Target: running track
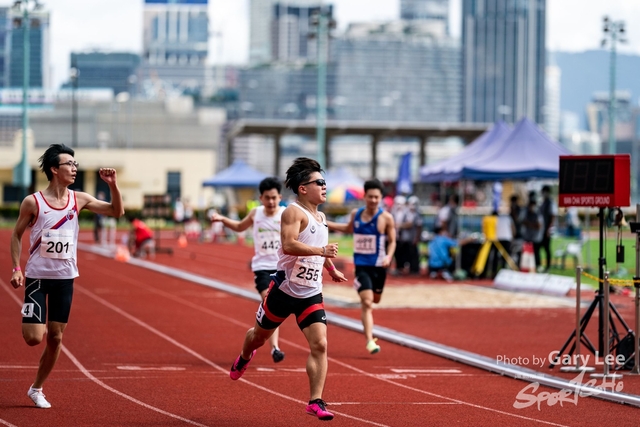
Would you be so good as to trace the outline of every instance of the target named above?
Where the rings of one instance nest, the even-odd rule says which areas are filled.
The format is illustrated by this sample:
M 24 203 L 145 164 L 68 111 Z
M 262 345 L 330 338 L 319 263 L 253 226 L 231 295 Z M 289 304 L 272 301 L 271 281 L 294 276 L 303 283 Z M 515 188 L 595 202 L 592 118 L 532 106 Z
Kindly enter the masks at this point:
M 309 386 L 304 369 L 307 353 L 305 340 L 290 318 L 281 329 L 281 346 L 287 355 L 285 361 L 274 366 L 267 351 L 261 348 L 242 380 L 233 383 L 228 377 L 228 368 L 237 355 L 245 332 L 253 323 L 256 302 L 82 251 L 79 256 L 81 276 L 77 280 L 71 319 L 64 338 L 64 351 L 44 390 L 53 407 L 48 410 L 35 409 L 25 393 L 32 380 L 42 347 L 29 348 L 21 339 L 19 310 L 24 291 L 11 289 L 8 273 L 0 277 L 0 318 L 5 326 L 0 332 L 0 426 L 189 426 L 294 426 L 317 425 L 320 421 L 304 413 Z M 575 405 L 570 403 L 513 408 L 517 394 L 528 384 L 389 343 L 382 343 L 383 351 L 373 357 L 365 352 L 362 335 L 329 325 L 329 370 L 324 397 L 337 417 L 330 423 L 337 426 L 415 426 L 434 425 L 495 426 L 564 425 L 569 426 L 636 425 L 640 409 L 591 398 L 580 398 Z M 571 329 L 572 310 L 551 310 L 543 315 L 537 310 L 429 310 L 395 310 L 377 310 L 376 322 L 383 326 L 489 356 L 545 354 L 561 345 Z M 158 255 L 157 262 L 251 289 L 251 274 L 248 270 L 250 249 L 230 245 L 198 244 L 193 242 L 185 249 L 176 248 L 174 256 Z M 0 231 L 0 270 L 10 272 L 9 231 Z M 640 378 L 624 376 L 625 391 L 640 389 Z M 358 318 L 359 310 L 329 307 L 330 311 Z

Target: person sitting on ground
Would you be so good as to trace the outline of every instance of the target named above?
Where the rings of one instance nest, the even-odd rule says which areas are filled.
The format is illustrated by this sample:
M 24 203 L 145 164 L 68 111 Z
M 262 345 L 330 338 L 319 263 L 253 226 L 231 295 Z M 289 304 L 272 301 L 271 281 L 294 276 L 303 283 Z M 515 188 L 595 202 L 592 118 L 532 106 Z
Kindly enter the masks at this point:
M 429 244 L 429 250 L 428 267 L 431 279 L 439 276 L 448 281 L 453 281 L 452 273 L 455 271 L 455 263 L 452 255 L 452 251 L 459 246 L 466 244 L 473 240 L 472 238 L 466 238 L 459 241 L 450 237 L 447 229 L 440 227 L 436 227 L 434 237 Z
M 133 217 L 128 217 L 132 227 L 128 241 L 129 249 L 133 256 L 143 258 L 147 256 L 152 259 L 155 257 L 155 243 L 152 230 L 140 219 Z
M 439 276 L 448 281 L 452 281 L 453 277 L 452 274 L 455 268 L 454 260 L 451 255 L 451 250 L 457 247 L 458 245 L 457 241 L 450 237 L 446 228 L 440 226 L 435 228 L 435 235 L 429 244 L 429 250 L 428 267 L 431 279 Z

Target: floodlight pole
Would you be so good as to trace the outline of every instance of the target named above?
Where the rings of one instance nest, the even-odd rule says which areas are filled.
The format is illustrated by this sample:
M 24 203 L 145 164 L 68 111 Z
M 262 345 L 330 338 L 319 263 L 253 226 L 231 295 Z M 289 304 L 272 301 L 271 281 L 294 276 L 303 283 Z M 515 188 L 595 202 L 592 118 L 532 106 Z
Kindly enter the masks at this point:
M 326 110 L 327 106 L 326 93 L 327 65 L 327 55 L 328 17 L 323 3 L 321 2 L 318 16 L 317 33 L 317 50 L 318 60 L 317 69 L 318 73 L 317 78 L 317 94 L 316 105 L 317 109 L 316 124 L 316 138 L 318 146 L 318 152 L 317 159 L 321 166 L 328 169 L 327 160 L 325 155 L 326 149 L 326 126 L 327 114 Z
M 14 7 L 22 13 L 21 27 L 23 31 L 23 73 L 22 108 L 22 135 L 21 158 L 17 168 L 14 181 L 20 189 L 20 200 L 24 199 L 28 193 L 28 189 L 31 184 L 31 176 L 27 156 L 28 107 L 28 97 L 30 69 L 30 5 L 33 4 L 34 11 L 39 5 L 37 0 L 20 0 L 15 2 Z
M 616 108 L 616 97 L 615 93 L 616 83 L 616 52 L 617 42 L 626 42 L 622 37 L 625 31 L 624 27 L 625 25 L 624 21 L 613 21 L 605 16 L 603 20 L 603 30 L 605 37 L 602 42 L 603 47 L 607 42 L 607 36 L 610 40 L 610 83 L 609 106 L 609 133 L 608 148 L 609 154 L 616 154 L 615 122 Z M 621 36 L 620 40 L 618 37 L 619 33 Z

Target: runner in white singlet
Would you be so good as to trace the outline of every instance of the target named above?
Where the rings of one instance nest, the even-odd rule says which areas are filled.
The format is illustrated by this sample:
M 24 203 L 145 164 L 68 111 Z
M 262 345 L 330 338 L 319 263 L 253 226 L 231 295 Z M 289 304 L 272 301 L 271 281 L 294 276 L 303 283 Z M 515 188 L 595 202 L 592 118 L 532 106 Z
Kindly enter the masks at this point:
M 280 232 L 281 228 L 281 216 L 285 208 L 279 205 L 281 200 L 281 183 L 276 177 L 269 177 L 262 180 L 259 185 L 261 206 L 254 208 L 241 221 L 233 220 L 215 212 L 209 219 L 213 222 L 220 222 L 230 229 L 236 232 L 243 232 L 253 225 L 254 255 L 252 259 L 251 266 L 254 276 L 255 285 L 263 300 L 267 296 L 271 279 L 271 275 L 275 273 L 278 260 L 278 251 L 281 246 Z M 286 355 L 280 349 L 278 343 L 278 330 L 276 329 L 270 339 L 272 359 L 277 363 L 282 361 Z
M 82 209 L 87 209 L 96 214 L 120 218 L 124 213 L 122 198 L 117 185 L 115 168 L 99 168 L 100 178 L 108 184 L 112 202 L 101 201 L 86 193 L 69 190 L 68 186 L 74 183 L 79 165 L 74 159 L 74 150 L 62 144 L 52 144 L 40 158 L 40 169 L 46 174 L 49 184 L 45 190 L 27 196 L 21 203 L 19 215 L 11 239 L 11 254 L 13 265 L 11 284 L 15 289 L 25 285 L 25 294 L 22 312 L 22 332 L 27 345 L 34 346 L 40 344 L 46 335 L 46 345 L 41 357 L 35 380 L 27 394 L 38 408 L 51 408 L 42 391 L 42 386 L 56 363 L 62 346 L 62 337 L 68 321 L 71 305 L 74 279 L 78 276 L 77 261 L 78 215 Z M 22 272 L 20 258 L 23 233 L 31 226 L 29 256 L 25 269 L 26 279 Z
M 344 275 L 336 269 L 330 259 L 337 257 L 338 247 L 337 243 L 328 243 L 328 234 L 325 216 L 318 210 L 318 206 L 326 201 L 326 183 L 322 177 L 320 165 L 314 159 L 298 158 L 287 171 L 285 184 L 298 196 L 297 202 L 287 207 L 282 215 L 281 236 L 282 245 L 279 251 L 278 271 L 274 274 L 269 293 L 258 308 L 255 326 L 246 333 L 241 353 L 232 365 L 230 376 L 235 381 L 242 376 L 256 352 L 269 338 L 275 329 L 291 314 L 295 315 L 297 323 L 308 341 L 310 352 L 306 367 L 310 385 L 310 399 L 305 411 L 323 420 L 332 420 L 333 414 L 326 409 L 322 394 L 327 373 L 327 341 L 326 318 L 322 296 L 322 278 L 324 267 L 334 282 L 346 282 Z

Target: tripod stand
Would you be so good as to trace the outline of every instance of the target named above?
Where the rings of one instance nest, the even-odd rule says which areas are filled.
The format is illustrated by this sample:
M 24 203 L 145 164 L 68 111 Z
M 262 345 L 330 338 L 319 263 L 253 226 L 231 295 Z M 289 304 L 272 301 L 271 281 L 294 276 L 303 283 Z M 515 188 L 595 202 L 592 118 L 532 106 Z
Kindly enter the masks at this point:
M 599 218 L 599 277 L 598 290 L 594 299 L 580 321 L 580 335 L 585 346 L 594 354 L 596 354 L 596 349 L 584 332 L 597 306 L 599 315 L 598 332 L 598 354 L 603 354 L 605 342 L 604 319 L 604 309 L 603 305 L 604 297 L 603 286 L 604 273 L 606 265 L 606 260 L 604 256 L 604 208 L 600 208 L 598 216 Z M 610 330 L 606 332 L 606 345 L 613 349 L 620 341 L 620 336 L 610 313 L 609 319 Z M 569 350 L 569 355 L 573 354 L 576 346 L 575 339 L 575 328 L 572 333 L 558 353 L 554 360 L 548 367 L 553 368 L 559 363 L 561 356 L 565 351 L 571 342 L 574 341 Z M 614 305 L 609 301 L 610 312 L 614 314 L 620 323 L 625 329 L 625 331 L 629 331 L 630 329 Z

